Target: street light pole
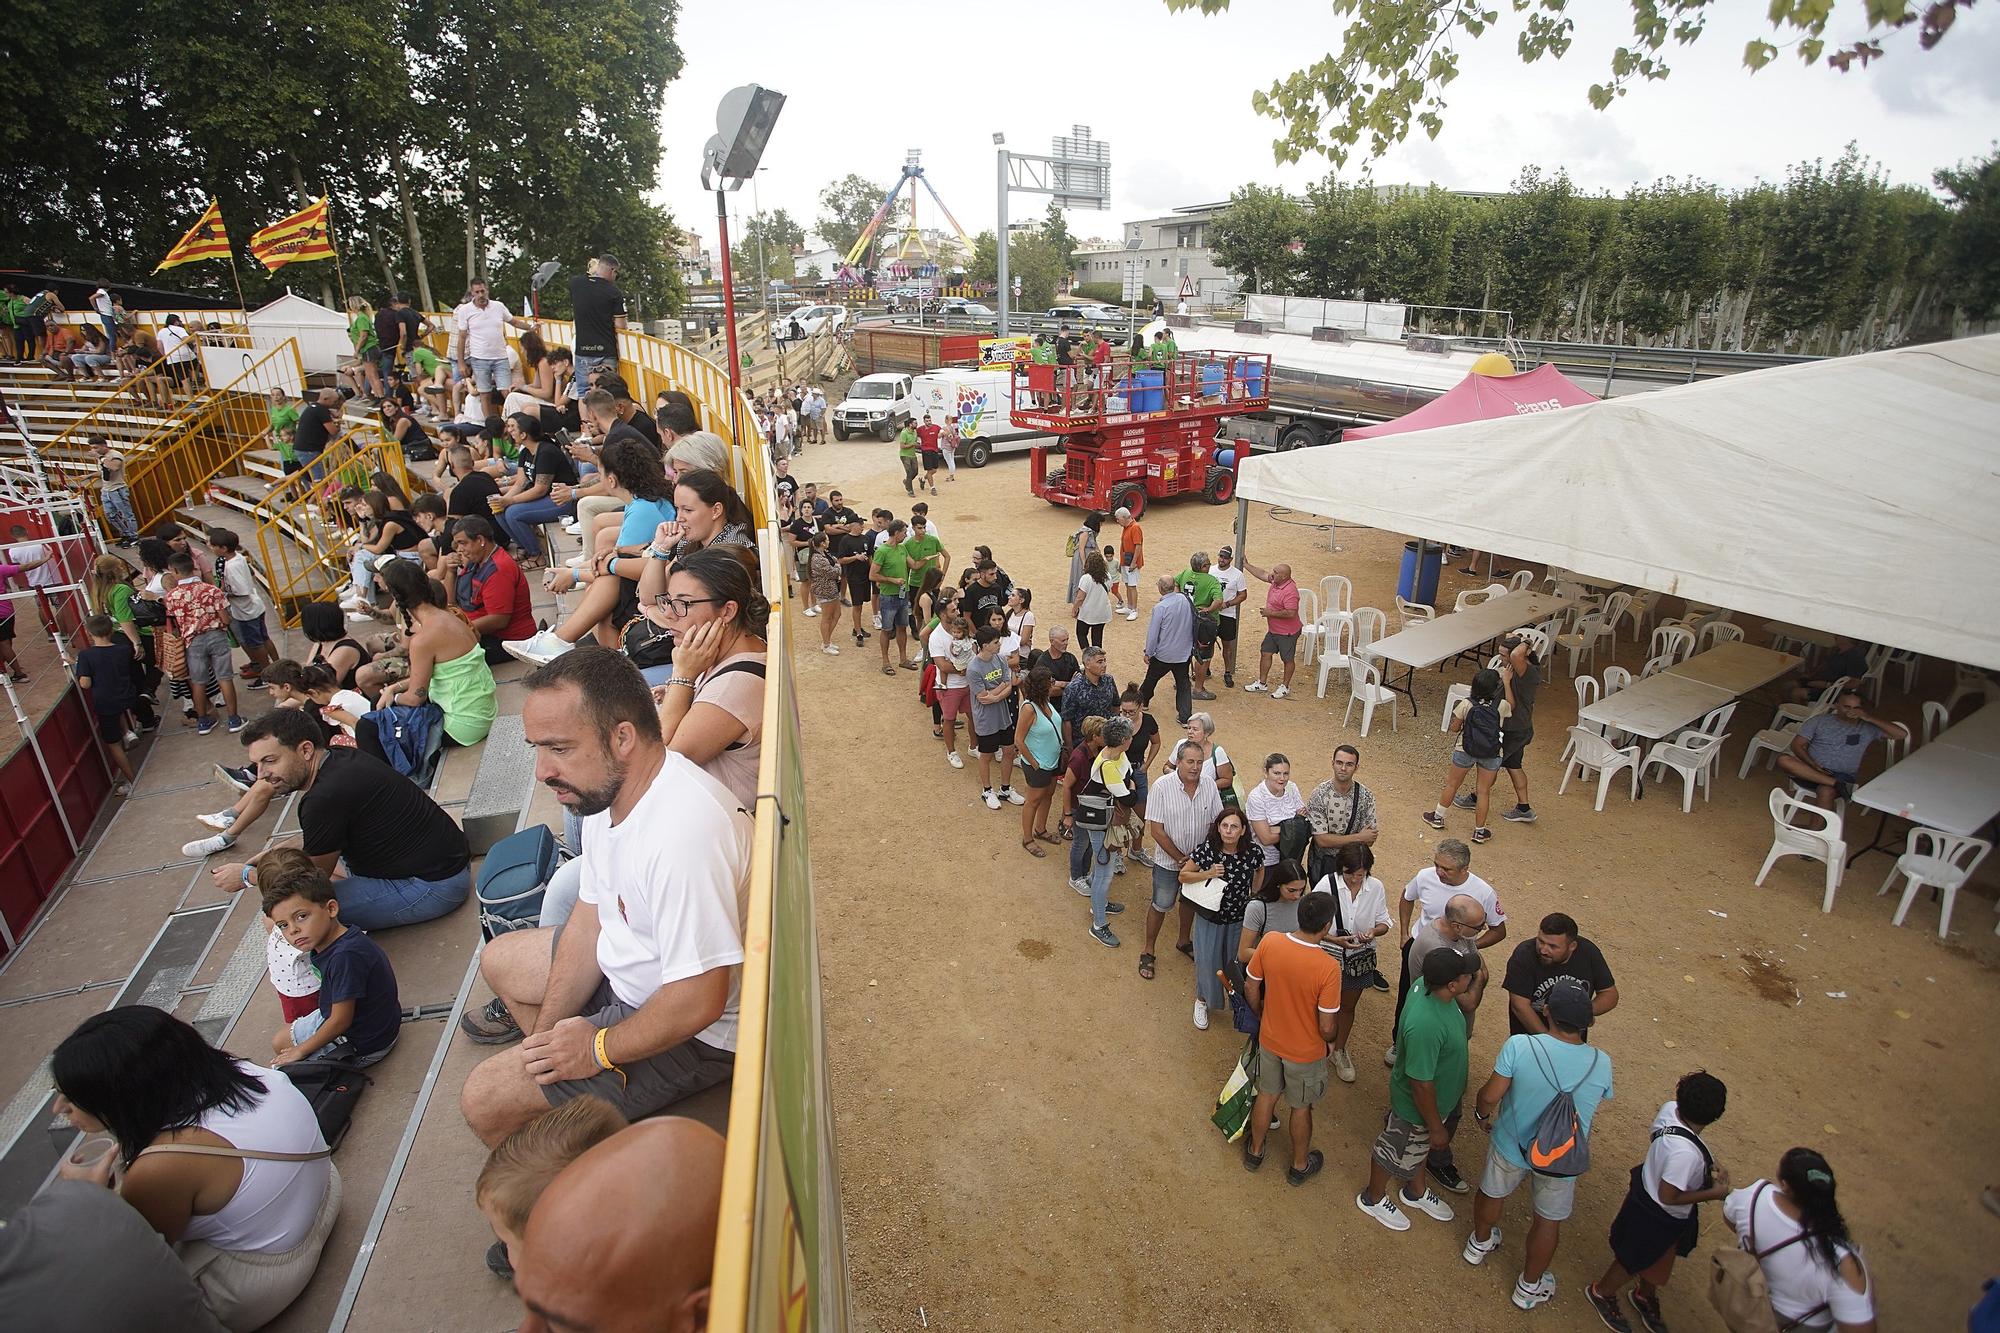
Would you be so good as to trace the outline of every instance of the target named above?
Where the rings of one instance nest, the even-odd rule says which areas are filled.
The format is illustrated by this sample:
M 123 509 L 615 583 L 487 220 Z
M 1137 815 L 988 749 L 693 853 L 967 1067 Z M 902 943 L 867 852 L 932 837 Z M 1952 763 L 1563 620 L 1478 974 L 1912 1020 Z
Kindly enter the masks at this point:
M 993 138 L 997 147 L 997 225 L 996 240 L 997 252 L 996 271 L 999 306 L 997 335 L 1006 337 L 1010 330 L 1009 240 L 1008 225 L 1009 157 L 1003 133 L 994 133 Z
M 766 265 L 765 234 L 768 228 L 768 222 L 762 214 L 757 178 L 769 168 L 759 167 L 752 178 L 753 192 L 753 207 L 756 211 L 755 223 L 758 234 L 758 256 L 761 293 L 760 305 L 767 317 L 770 313 L 770 298 L 768 273 Z

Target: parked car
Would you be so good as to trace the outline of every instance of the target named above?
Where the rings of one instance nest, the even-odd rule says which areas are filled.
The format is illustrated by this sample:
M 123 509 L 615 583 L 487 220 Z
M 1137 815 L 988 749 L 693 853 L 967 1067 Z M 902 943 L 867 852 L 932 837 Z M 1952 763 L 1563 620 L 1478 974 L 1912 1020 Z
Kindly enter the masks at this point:
M 950 299 L 941 303 L 938 313 L 942 315 L 981 319 L 994 317 L 997 313 L 994 308 L 979 302 L 955 299 Z
M 1116 307 L 1097 303 L 1088 303 L 1054 307 L 1045 312 L 1045 318 L 1083 324 L 1123 324 L 1128 318 L 1127 312 Z
M 773 339 L 792 337 L 791 325 L 796 320 L 806 336 L 811 336 L 830 321 L 835 332 L 845 329 L 848 322 L 848 309 L 841 305 L 802 305 L 774 319 L 771 331 Z

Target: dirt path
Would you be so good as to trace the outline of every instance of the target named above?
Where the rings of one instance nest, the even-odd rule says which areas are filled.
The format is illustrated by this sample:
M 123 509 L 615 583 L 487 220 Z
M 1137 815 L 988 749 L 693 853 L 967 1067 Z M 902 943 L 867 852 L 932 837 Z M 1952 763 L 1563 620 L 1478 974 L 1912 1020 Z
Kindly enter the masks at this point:
M 982 807 L 973 773 L 948 769 L 906 672 L 883 679 L 873 649 L 818 655 L 816 621 L 801 620 L 800 672 L 831 1057 L 855 1302 L 862 1329 L 976 1329 L 1517 1327 L 1507 1293 L 1520 1261 L 1526 1198 L 1509 1201 L 1502 1253 L 1478 1270 L 1458 1259 L 1470 1216 L 1388 1234 L 1352 1205 L 1385 1103 L 1390 997 L 1364 997 L 1352 1045 L 1362 1077 L 1321 1102 L 1316 1137 L 1328 1169 L 1299 1190 L 1270 1168 L 1251 1177 L 1206 1120 L 1242 1040 L 1220 1022 L 1205 1034 L 1191 1028 L 1192 967 L 1169 947 L 1151 984 L 1134 972 L 1146 885 L 1139 870 L 1114 882 L 1126 947 L 1107 951 L 1087 937 L 1088 907 L 1065 886 L 1061 859 L 1033 860 L 1018 848 L 1016 814 Z M 1529 770 L 1539 825 L 1500 825 L 1473 865 L 1498 888 L 1513 925 L 1493 968 L 1547 911 L 1569 911 L 1608 955 L 1623 1001 L 1595 1032 L 1616 1065 L 1616 1097 L 1598 1116 L 1594 1159 L 1555 1263 L 1561 1294 L 1531 1317 L 1541 1329 L 1599 1328 L 1579 1291 L 1606 1263 L 1605 1235 L 1654 1113 L 1682 1072 L 1705 1067 L 1729 1083 L 1730 1109 L 1709 1140 L 1739 1184 L 1769 1173 L 1792 1144 L 1819 1147 L 1839 1173 L 1842 1207 L 1874 1266 L 1885 1328 L 1960 1327 L 2000 1232 L 1976 1197 L 1990 1178 L 1996 1004 L 1990 883 L 1960 897 L 1950 942 L 1937 941 L 1935 905 L 1915 905 L 1908 929 L 1889 927 L 1894 900 L 1874 896 L 1889 860 L 1870 855 L 1850 871 L 1831 917 L 1819 914 L 1819 866 L 1786 860 L 1759 891 L 1750 884 L 1769 841 L 1765 770 L 1737 781 L 1743 745 L 1769 706 L 1740 708 L 1712 803 L 1681 814 L 1677 789 L 1654 784 L 1637 807 L 1614 793 L 1600 815 L 1577 789 L 1558 799 L 1556 759 L 1575 698 L 1559 665 L 1542 694 Z M 1381 711 L 1367 740 L 1339 726 L 1346 679 L 1335 674 L 1321 703 L 1304 671 L 1299 698 L 1283 701 L 1217 688 L 1219 737 L 1248 775 L 1270 749 L 1288 752 L 1303 791 L 1325 777 L 1333 744 L 1356 740 L 1383 815 L 1379 873 L 1394 897 L 1435 839 L 1416 816 L 1434 800 L 1449 750 L 1437 726 L 1445 676 L 1419 673 L 1422 713 L 1391 730 Z M 955 558 L 986 541 L 1011 576 L 1058 606 L 1074 515 L 1028 495 L 1026 459 L 1008 456 L 945 487 L 931 505 Z M 1390 606 L 1400 539 L 1343 526 L 1336 555 L 1315 520 L 1253 508 L 1250 547 L 1256 564 L 1288 559 L 1305 582 L 1336 571 L 1354 579 L 1357 605 Z M 908 512 L 892 447 L 869 441 L 809 448 L 793 474 L 845 487 L 851 503 Z M 1145 521 L 1152 567 L 1228 542 L 1233 510 L 1184 501 L 1161 506 Z M 1720 1329 L 1704 1301 L 1705 1251 L 1728 1233 L 1710 1207 L 1699 1249 L 1667 1292 L 1676 1329 Z M 1475 1089 L 1506 1033 L 1497 983 L 1472 1042 Z M 1114 620 L 1106 640 L 1119 681 L 1135 676 L 1144 625 Z M 1887 711 L 1904 717 L 1949 684 L 1936 665 L 1909 700 L 1888 689 Z M 1473 1176 L 1485 1149 L 1468 1116 L 1458 1156 Z M 1440 601 L 1480 581 L 1449 574 Z M 1636 673 L 1642 656 L 1627 637 L 1618 660 Z M 1170 691 L 1154 711 L 1171 732 Z

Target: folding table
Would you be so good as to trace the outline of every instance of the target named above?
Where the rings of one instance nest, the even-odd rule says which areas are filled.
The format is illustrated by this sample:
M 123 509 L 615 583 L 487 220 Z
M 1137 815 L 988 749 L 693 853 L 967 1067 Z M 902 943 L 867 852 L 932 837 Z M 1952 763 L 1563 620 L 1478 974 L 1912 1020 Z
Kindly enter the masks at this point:
M 1390 680 L 1385 666 L 1384 685 L 1409 697 L 1414 711 L 1418 705 L 1412 688 L 1415 669 L 1436 665 L 1523 626 L 1546 620 L 1573 604 L 1573 600 L 1525 588 L 1504 594 L 1472 607 L 1418 623 L 1361 648 L 1361 654 L 1406 667 L 1401 686 Z

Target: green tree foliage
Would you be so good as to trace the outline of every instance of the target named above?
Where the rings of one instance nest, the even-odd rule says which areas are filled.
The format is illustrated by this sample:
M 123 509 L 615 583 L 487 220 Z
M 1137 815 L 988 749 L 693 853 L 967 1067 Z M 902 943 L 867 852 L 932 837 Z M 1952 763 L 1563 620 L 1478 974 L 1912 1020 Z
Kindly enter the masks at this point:
M 681 295 L 671 218 L 643 198 L 655 185 L 661 153 L 657 109 L 682 60 L 672 35 L 677 6 L 636 0 L 585 0 L 553 11 L 510 0 L 469 7 L 418 0 L 382 7 L 261 0 L 221 9 L 150 0 L 80 9 L 19 0 L 0 11 L 0 48 L 9 51 L 10 79 L 0 82 L 0 263 L 140 283 L 211 195 L 220 199 L 249 301 L 334 280 L 333 264 L 315 262 L 268 275 L 244 251 L 250 233 L 322 193 L 329 195 L 347 289 L 378 296 L 390 284 L 413 290 L 416 264 L 395 179 L 401 164 L 434 300 L 452 302 L 476 269 L 516 301 L 536 263 L 554 257 L 575 273 L 591 252 L 617 252 L 628 301 L 653 314 L 676 306 Z M 207 263 L 170 270 L 159 283 L 234 297 L 227 265 Z M 566 284 L 560 278 L 546 291 L 545 313 L 566 314 Z
M 1474 44 L 1497 27 L 1501 9 L 1482 0 L 1330 0 L 1334 15 L 1347 20 L 1341 49 L 1251 95 L 1254 110 L 1281 123 L 1285 132 L 1272 146 L 1278 162 L 1295 162 L 1310 151 L 1343 165 L 1366 140 L 1368 157 L 1377 157 L 1418 127 L 1435 139 L 1448 106 L 1443 91 L 1459 74 L 1461 47 Z M 1804 63 L 1844 71 L 1884 55 L 1878 39 L 1890 31 L 1917 25 L 1920 46 L 1927 51 L 1940 41 L 1969 0 L 1860 0 L 1841 7 L 1842 30 L 1861 30 L 1865 36 L 1844 46 L 1830 46 L 1825 36 L 1836 7 L 1833 0 L 1770 0 L 1771 40 L 1749 41 L 1741 62 L 1753 73 L 1779 56 L 1782 42 Z M 1713 0 L 1629 0 L 1633 38 L 1609 53 L 1607 79 L 1588 88 L 1590 104 L 1601 111 L 1626 92 L 1632 81 L 1668 78 L 1670 47 L 1690 45 L 1702 37 Z M 1510 9 L 1524 17 L 1515 50 L 1523 62 L 1563 58 L 1572 44 L 1574 28 L 1570 0 L 1510 0 Z M 1230 8 L 1231 0 L 1164 0 L 1170 10 L 1216 15 Z
M 1281 190 L 1250 184 L 1231 194 L 1230 206 L 1217 214 L 1210 226 L 1210 242 L 1218 264 L 1241 277 L 1247 290 L 1265 294 L 1290 294 L 1299 259 L 1290 248 L 1304 239 L 1306 215 L 1303 206 Z
M 840 180 L 830 183 L 819 195 L 821 210 L 816 223 L 818 233 L 828 246 L 844 256 L 851 250 L 882 200 L 886 189 L 856 174 L 851 173 Z
M 1943 239 L 1943 262 L 1955 277 L 1954 295 L 1961 309 L 1972 319 L 2000 319 L 2000 152 L 1980 162 L 1967 163 L 1935 173 L 1936 183 L 1951 196 L 1951 212 Z
M 1068 229 L 1065 216 L 1060 208 L 1051 200 L 1041 227 L 1043 234 L 1058 255 L 1062 273 L 1070 272 L 1074 266 L 1074 258 L 1077 242 Z
M 794 247 L 804 244 L 804 231 L 781 207 L 770 214 L 754 214 L 745 226 L 741 237 L 732 237 L 731 252 L 732 265 L 738 279 L 754 281 L 758 277 L 761 240 L 764 271 L 769 278 L 790 281 L 795 275 Z
M 1008 253 L 1010 279 L 1019 277 L 1023 292 L 1010 308 L 1027 311 L 1039 311 L 1053 305 L 1059 280 L 1068 271 L 1057 248 L 1042 226 L 1012 229 Z M 994 232 L 983 231 L 975 238 L 973 260 L 968 272 L 973 281 L 991 283 L 996 282 L 998 252 Z M 998 301 L 1010 300 L 1010 293 L 998 293 Z

